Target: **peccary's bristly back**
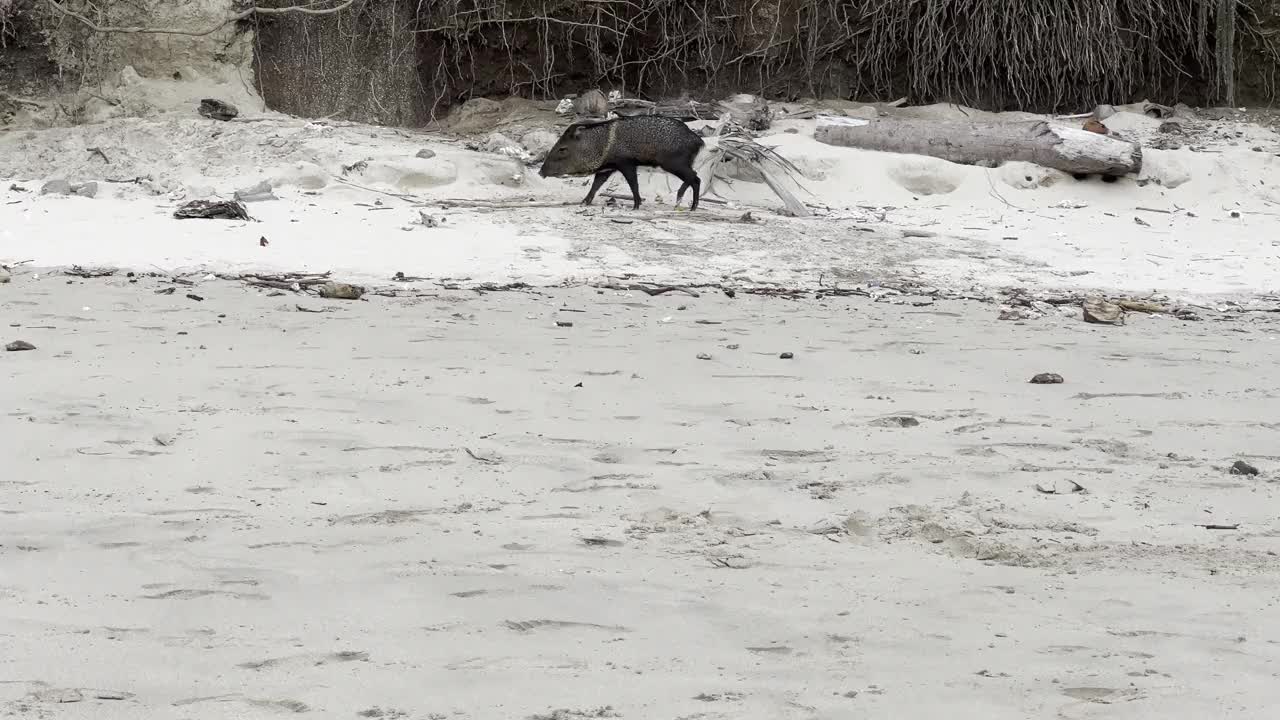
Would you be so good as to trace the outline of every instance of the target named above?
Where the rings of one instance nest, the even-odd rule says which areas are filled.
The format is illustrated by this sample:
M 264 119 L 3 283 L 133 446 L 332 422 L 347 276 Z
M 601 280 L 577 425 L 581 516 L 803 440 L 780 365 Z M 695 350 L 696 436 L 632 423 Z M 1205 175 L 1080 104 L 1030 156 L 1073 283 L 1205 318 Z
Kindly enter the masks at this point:
M 677 119 L 661 116 L 636 116 L 606 121 L 576 124 L 569 127 L 549 153 L 541 172 L 545 175 L 590 175 L 606 165 L 663 166 L 673 164 L 684 166 L 691 164 L 704 143 L 702 138 Z
M 634 116 L 617 121 L 618 126 L 617 137 L 612 149 L 612 157 L 620 159 L 626 159 L 641 165 L 660 165 L 671 159 L 687 157 L 691 161 L 703 144 L 702 138 L 691 130 L 680 120 L 663 116 Z

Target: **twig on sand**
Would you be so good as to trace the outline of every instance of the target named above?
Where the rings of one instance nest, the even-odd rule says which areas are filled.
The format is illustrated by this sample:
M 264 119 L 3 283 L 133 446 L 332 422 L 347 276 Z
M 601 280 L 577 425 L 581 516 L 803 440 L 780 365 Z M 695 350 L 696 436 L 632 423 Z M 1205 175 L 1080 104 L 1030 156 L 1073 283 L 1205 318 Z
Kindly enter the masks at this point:
M 453 198 L 423 202 L 421 206 L 438 206 L 446 208 L 455 207 L 490 209 L 502 210 L 511 209 L 563 207 L 578 204 L 571 201 L 529 201 L 525 200 L 503 201 L 493 201 Z
M 497 459 L 481 456 L 472 451 L 471 449 L 464 447 L 464 451 L 472 458 L 480 462 L 487 464 L 500 464 L 501 461 Z
M 696 298 L 701 295 L 694 290 L 686 287 L 670 286 L 650 286 L 636 283 L 630 284 L 625 284 L 611 283 L 607 284 L 594 285 L 594 287 L 619 291 L 641 291 L 651 296 L 656 296 L 671 292 L 679 292 L 684 293 Z
M 261 274 L 225 275 L 218 276 L 223 279 L 240 281 L 255 287 L 263 287 L 298 292 L 315 285 L 319 285 L 329 281 L 331 272 L 322 273 L 290 273 L 270 275 Z
M 424 206 L 426 204 L 423 198 L 409 194 L 397 193 L 383 190 L 359 184 L 330 173 L 328 173 L 334 180 L 342 184 L 362 190 L 395 198 L 408 202 L 420 204 Z

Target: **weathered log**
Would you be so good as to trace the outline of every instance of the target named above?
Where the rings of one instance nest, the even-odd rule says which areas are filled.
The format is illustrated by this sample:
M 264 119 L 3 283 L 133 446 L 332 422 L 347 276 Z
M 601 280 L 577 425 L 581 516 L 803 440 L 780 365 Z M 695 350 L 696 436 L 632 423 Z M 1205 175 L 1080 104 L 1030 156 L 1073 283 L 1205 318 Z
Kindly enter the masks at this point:
M 865 119 L 823 116 L 818 118 L 815 139 L 830 145 L 880 151 L 931 156 L 962 164 L 994 167 L 1009 161 L 1024 161 L 1074 174 L 1121 175 L 1140 172 L 1142 163 L 1142 149 L 1137 144 L 1080 129 L 1052 125 L 1045 121 L 994 123 L 990 122 L 934 121 L 902 118 Z
M 609 103 L 609 109 L 621 116 L 646 115 L 661 115 L 675 118 L 685 122 L 715 119 L 723 111 L 715 105 L 691 101 L 685 102 L 658 103 L 633 98 L 622 98 Z

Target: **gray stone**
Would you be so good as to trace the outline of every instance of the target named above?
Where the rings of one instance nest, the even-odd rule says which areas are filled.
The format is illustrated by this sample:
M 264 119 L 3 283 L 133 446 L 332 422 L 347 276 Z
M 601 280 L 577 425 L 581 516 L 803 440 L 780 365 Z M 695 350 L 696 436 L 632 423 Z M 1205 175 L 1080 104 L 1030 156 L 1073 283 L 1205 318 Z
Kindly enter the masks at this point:
M 416 153 L 416 157 L 420 159 L 430 159 L 435 157 L 436 153 L 432 150 L 428 148 L 423 148 Z
M 71 190 L 73 194 L 81 197 L 92 198 L 96 197 L 99 189 L 99 185 L 95 180 L 83 183 L 74 185 Z
M 361 298 L 364 293 L 364 289 L 358 286 L 332 281 L 323 284 L 318 287 L 318 293 L 322 298 L 331 299 L 357 300 Z
M 47 195 L 54 194 L 59 195 L 69 195 L 73 192 L 71 184 L 67 180 L 61 179 L 47 181 L 41 188 L 40 195 Z
M 534 130 L 524 134 L 521 138 L 521 143 L 525 149 L 530 152 L 535 160 L 541 160 L 545 158 L 551 149 L 555 145 L 559 138 L 556 134 L 546 130 Z
M 264 180 L 252 186 L 234 191 L 234 199 L 243 202 L 253 202 L 273 200 L 278 200 L 278 197 L 274 195 L 272 186 L 269 181 Z

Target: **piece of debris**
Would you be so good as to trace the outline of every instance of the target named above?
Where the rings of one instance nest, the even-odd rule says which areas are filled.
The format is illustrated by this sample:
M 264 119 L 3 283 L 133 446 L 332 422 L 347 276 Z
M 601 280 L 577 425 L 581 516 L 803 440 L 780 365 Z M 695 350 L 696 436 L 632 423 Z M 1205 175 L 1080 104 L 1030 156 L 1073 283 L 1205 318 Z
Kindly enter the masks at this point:
M 444 222 L 444 217 L 437 218 L 421 210 L 419 212 L 419 218 L 415 224 L 430 228 L 436 228 Z
M 20 340 L 19 340 L 8 343 L 5 347 L 6 351 L 12 352 L 36 350 L 36 348 L 32 343 Z
M 574 323 L 572 321 L 556 320 L 556 327 L 566 328 L 573 327 Z
M 1039 373 L 1031 378 L 1030 383 L 1035 384 L 1060 384 L 1064 382 L 1063 378 L 1060 374 L 1054 373 Z
M 709 353 L 701 352 L 696 355 L 696 359 L 703 360 L 711 360 L 712 356 Z
M 1114 325 L 1123 324 L 1124 316 L 1124 309 L 1119 305 L 1108 301 L 1099 296 L 1089 296 L 1082 304 L 1084 322 L 1100 324 L 1110 324 Z
M 272 186 L 269 181 L 264 180 L 252 186 L 234 191 L 233 197 L 237 201 L 244 203 L 278 200 L 278 197 L 274 195 Z
M 1004 321 L 1023 321 L 1037 318 L 1038 314 L 1033 309 L 1025 307 L 1003 307 L 998 315 L 998 319 Z
M 193 293 L 185 294 L 187 298 L 195 301 L 200 302 L 204 301 L 204 297 L 197 295 Z
M 907 428 L 916 427 L 920 425 L 919 419 L 910 416 L 888 416 L 872 420 L 869 424 L 876 427 L 895 428 Z
M 106 267 L 86 267 L 74 265 L 68 270 L 63 271 L 63 274 L 87 279 L 91 278 L 108 277 L 112 276 L 118 272 L 118 268 Z
M 0 284 L 6 284 L 11 282 L 11 275 L 8 271 L 3 268 L 0 268 Z
M 268 240 L 265 236 L 261 236 L 259 242 L 260 247 L 266 247 L 270 244 Z
M 1135 224 L 1146 227 L 1150 227 L 1150 224 L 1139 217 L 1135 216 L 1133 219 Z
M 1126 311 L 1140 312 L 1151 314 L 1163 314 L 1168 312 L 1167 308 L 1160 304 L 1152 301 L 1125 299 L 1118 299 L 1115 303 Z
M 780 353 L 779 358 L 782 359 L 794 359 L 794 355 L 791 351 L 788 351 Z
M 749 94 L 737 94 L 720 103 L 720 108 L 729 114 L 729 119 L 734 123 L 748 130 L 759 132 L 769 129 L 773 118 L 773 114 L 767 101 L 761 97 Z
M 601 547 L 620 547 L 624 544 L 621 541 L 598 537 L 582 537 L 581 541 L 588 546 Z
M 318 293 L 322 298 L 331 299 L 357 300 L 361 298 L 365 292 L 364 288 L 349 284 L 332 281 L 328 281 L 318 286 Z
M 172 446 L 174 441 L 172 437 L 166 434 L 157 434 L 153 436 L 153 442 L 160 446 L 165 447 Z
M 1047 483 L 1037 483 L 1034 488 L 1039 492 L 1046 494 L 1058 494 L 1063 495 L 1081 492 L 1085 492 L 1085 488 L 1080 484 L 1068 479 L 1062 479 Z
M 239 200 L 196 200 L 185 203 L 174 212 L 174 217 L 178 219 L 216 219 L 251 220 L 246 208 Z
M 1239 529 L 1240 525 L 1237 523 L 1235 524 L 1197 524 L 1198 527 L 1201 527 L 1207 530 L 1224 530 L 1233 531 Z
M 47 182 L 42 185 L 40 192 L 41 195 L 72 195 L 72 186 L 69 181 L 62 179 L 55 179 Z
M 1098 118 L 1089 118 L 1084 123 L 1082 127 L 1083 130 L 1104 135 L 1108 135 L 1109 131 L 1106 125 L 1104 125 Z
M 1237 460 L 1229 469 L 1229 473 L 1235 475 L 1242 475 L 1255 476 L 1260 474 L 1259 469 L 1253 465 L 1243 460 Z
M 155 290 L 154 293 L 158 295 L 170 295 L 175 293 L 176 289 L 175 287 L 168 287 Z
M 211 119 L 221 121 L 228 121 L 233 119 L 239 115 L 238 109 L 234 106 L 221 100 L 213 99 L 202 99 L 197 112 L 202 116 Z
M 464 447 L 465 453 L 472 458 L 480 462 L 487 464 L 500 464 L 501 460 L 497 458 L 482 456 L 468 448 Z
M 421 159 L 431 159 L 436 157 L 436 153 L 432 150 L 428 148 L 423 148 L 416 153 L 415 157 Z
M 97 195 L 99 188 L 98 182 L 92 181 L 71 185 L 71 195 L 93 199 Z

